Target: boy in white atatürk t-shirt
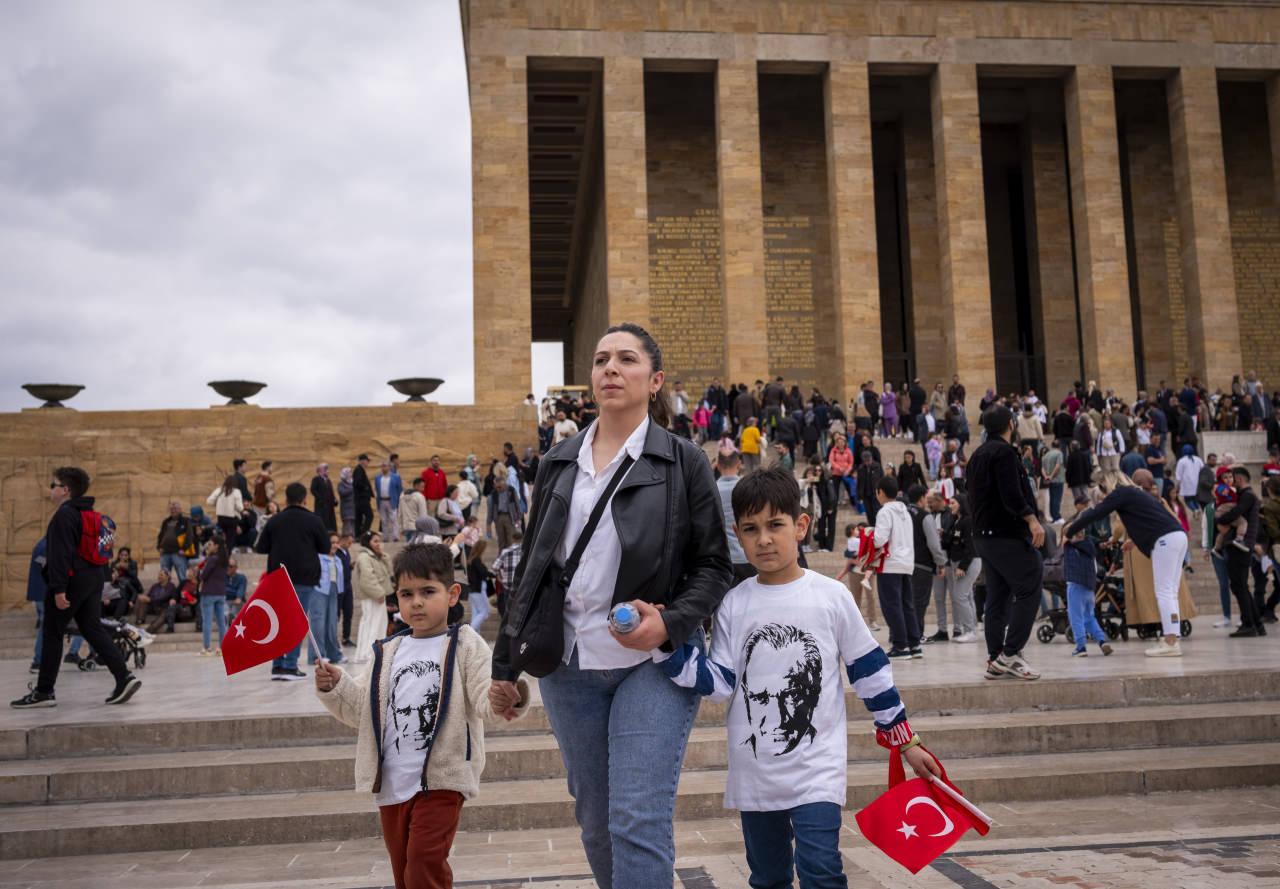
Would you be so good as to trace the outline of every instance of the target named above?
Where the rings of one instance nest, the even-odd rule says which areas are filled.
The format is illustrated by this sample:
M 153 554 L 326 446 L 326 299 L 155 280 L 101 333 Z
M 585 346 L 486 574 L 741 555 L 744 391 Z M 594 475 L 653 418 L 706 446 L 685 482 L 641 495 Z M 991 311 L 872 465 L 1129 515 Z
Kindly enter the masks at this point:
M 355 764 L 355 790 L 374 793 L 396 887 L 453 885 L 448 856 L 464 802 L 477 794 L 485 759 L 483 721 L 524 715 L 529 697 L 527 687 L 520 683 L 521 702 L 499 715 L 490 704 L 491 653 L 486 643 L 469 625 L 449 622 L 449 611 L 458 601 L 461 587 L 454 581 L 453 552 L 441 543 L 408 544 L 395 558 L 393 570 L 400 617 L 410 628 L 374 644 L 374 656 L 367 674 L 354 677 L 335 665 L 321 661 L 314 674 L 319 698 L 338 720 L 359 730 Z
M 846 678 L 871 712 L 881 746 L 898 748 L 917 775 L 940 774 L 939 767 L 912 732 L 893 680 L 889 659 L 872 636 L 845 586 L 798 566 L 799 544 L 808 532 L 808 517 L 801 514 L 799 490 L 792 473 L 771 469 L 745 476 L 731 495 L 737 535 L 758 575 L 736 586 L 726 595 L 715 615 L 710 652 L 705 655 L 688 643 L 669 657 L 654 653 L 674 682 L 716 700 L 730 700 L 726 721 L 729 759 L 725 806 L 740 810 L 752 886 L 792 885 L 794 863 L 802 887 L 846 886 L 838 843 L 847 784 Z

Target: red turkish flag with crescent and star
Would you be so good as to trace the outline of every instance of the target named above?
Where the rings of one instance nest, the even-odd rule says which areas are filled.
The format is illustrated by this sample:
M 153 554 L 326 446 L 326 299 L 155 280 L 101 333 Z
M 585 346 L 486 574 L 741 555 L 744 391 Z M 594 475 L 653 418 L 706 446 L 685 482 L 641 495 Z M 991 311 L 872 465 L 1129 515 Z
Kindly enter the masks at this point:
M 891 766 L 890 789 L 856 814 L 855 818 L 863 836 L 915 875 L 951 847 L 970 827 L 985 836 L 991 828 L 931 782 L 920 778 L 903 781 L 901 762 L 895 749 L 895 761 Z M 952 789 L 960 793 L 946 778 L 944 770 L 942 779 Z
M 277 658 L 297 647 L 306 636 L 309 625 L 294 587 L 285 568 L 279 568 L 262 576 L 254 593 L 246 602 L 228 628 L 227 637 L 222 640 L 222 656 L 227 676 Z

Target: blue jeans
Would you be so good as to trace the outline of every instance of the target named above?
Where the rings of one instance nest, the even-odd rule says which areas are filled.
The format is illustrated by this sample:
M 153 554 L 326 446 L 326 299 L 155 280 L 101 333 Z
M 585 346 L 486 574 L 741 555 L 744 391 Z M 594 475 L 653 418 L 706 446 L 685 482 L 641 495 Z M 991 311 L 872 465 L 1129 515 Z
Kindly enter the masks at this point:
M 877 576 L 877 589 L 880 606 L 888 628 L 892 647 L 899 649 L 908 649 L 918 647 L 921 639 L 920 624 L 915 611 L 912 575 L 883 573 Z
M 168 572 L 174 585 L 178 587 L 185 581 L 188 564 L 187 557 L 178 552 L 171 554 L 162 554 L 160 558 L 160 569 Z
M 611 670 L 579 669 L 576 649 L 568 662 L 540 681 L 543 703 L 568 773 L 568 788 L 575 801 L 575 814 L 587 859 L 600 889 L 669 889 L 673 886 L 674 850 L 673 821 L 677 785 L 687 742 L 701 698 L 691 690 L 678 687 L 650 660 L 630 668 Z M 703 645 L 700 632 L 694 644 Z
M 217 621 L 219 645 L 225 640 L 227 626 L 226 607 L 226 596 L 202 595 L 199 600 L 202 619 L 203 649 L 210 649 L 213 620 Z
M 43 635 L 44 607 L 44 601 L 34 601 L 37 617 L 36 634 L 35 638 L 33 659 L 32 663 L 38 667 L 41 660 Z
M 327 592 L 313 587 L 314 591 L 306 610 L 312 634 L 322 650 L 320 654 L 325 660 L 336 663 L 344 660 L 337 636 L 338 606 L 340 595 L 334 584 Z M 308 640 L 308 662 L 314 665 L 318 660 L 316 648 Z
M 1231 620 L 1231 607 L 1232 595 L 1229 584 L 1229 579 L 1226 559 L 1215 553 L 1211 553 L 1211 560 L 1219 587 L 1220 599 L 1223 618 L 1227 620 Z M 1206 516 L 1210 508 L 1206 507 Z
M 1068 615 L 1077 651 L 1085 650 L 1088 635 L 1101 644 L 1108 640 L 1105 632 L 1097 620 L 1095 613 L 1095 600 L 1092 591 L 1083 585 L 1067 582 Z
M 830 801 L 803 805 L 787 810 L 764 812 L 741 812 L 741 820 L 750 874 L 749 884 L 752 889 L 792 889 L 793 869 L 798 872 L 801 889 L 845 889 L 848 885 L 838 844 L 842 821 L 840 806 Z
M 294 649 L 273 660 L 273 669 L 293 670 L 297 668 L 302 646 L 301 640 Z M 319 589 L 313 586 L 295 585 L 296 592 L 304 612 L 310 614 L 309 606 L 313 597 L 319 596 Z
M 1048 485 L 1049 509 L 1049 515 L 1051 520 L 1056 522 L 1061 516 L 1061 506 L 1064 488 L 1064 482 L 1050 482 Z

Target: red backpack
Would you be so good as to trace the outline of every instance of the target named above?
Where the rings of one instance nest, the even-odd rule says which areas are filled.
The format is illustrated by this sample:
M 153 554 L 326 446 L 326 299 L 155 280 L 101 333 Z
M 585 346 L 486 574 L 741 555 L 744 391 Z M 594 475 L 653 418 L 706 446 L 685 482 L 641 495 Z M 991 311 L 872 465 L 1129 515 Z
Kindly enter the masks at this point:
M 91 510 L 81 510 L 82 529 L 77 551 L 80 558 L 93 565 L 102 566 L 108 565 L 112 561 L 116 529 L 116 524 L 108 515 Z

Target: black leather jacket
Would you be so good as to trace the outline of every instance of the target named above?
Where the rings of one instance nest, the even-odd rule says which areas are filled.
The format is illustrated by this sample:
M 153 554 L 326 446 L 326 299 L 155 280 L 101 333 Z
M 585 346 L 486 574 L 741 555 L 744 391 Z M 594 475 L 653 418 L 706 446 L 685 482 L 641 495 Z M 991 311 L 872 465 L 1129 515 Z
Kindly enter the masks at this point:
M 733 581 L 720 501 L 708 460 L 698 447 L 651 422 L 641 456 L 615 493 L 609 508 L 623 550 L 611 602 L 641 600 L 666 606 L 662 616 L 670 639 L 663 649 L 681 645 L 713 613 Z M 518 677 L 509 662 L 509 641 L 523 624 L 534 594 L 559 550 L 578 467 L 577 461 L 586 430 L 552 448 L 542 460 L 536 478 L 527 534 L 493 655 L 492 678 L 513 681 Z

